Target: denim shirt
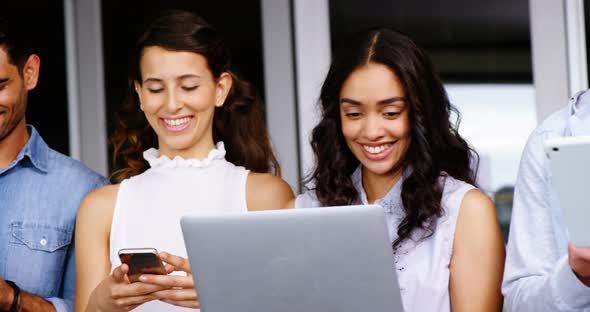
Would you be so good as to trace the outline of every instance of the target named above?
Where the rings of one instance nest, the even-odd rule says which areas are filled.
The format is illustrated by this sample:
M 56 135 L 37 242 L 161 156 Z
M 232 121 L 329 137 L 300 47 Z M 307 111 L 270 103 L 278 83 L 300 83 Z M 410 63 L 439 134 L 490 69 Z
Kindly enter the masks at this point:
M 543 145 L 546 140 L 553 137 L 576 136 L 590 136 L 590 91 L 577 93 L 566 107 L 547 118 L 530 136 L 522 156 L 515 189 L 502 292 L 505 297 L 505 307 L 507 311 L 551 312 L 556 311 L 590 311 L 590 288 L 581 283 L 574 274 L 569 264 L 567 249 L 568 238 L 556 192 L 552 186 L 552 180 L 548 157 L 544 151 Z
M 75 279 L 74 242 L 73 238 L 76 214 L 81 201 L 87 193 L 98 187 L 107 184 L 106 180 L 77 161 L 50 149 L 32 126 L 27 126 L 30 136 L 29 140 L 13 162 L 5 168 L 0 169 L 0 276 L 15 283 L 23 290 L 46 299 L 53 304 L 57 311 L 73 311 Z

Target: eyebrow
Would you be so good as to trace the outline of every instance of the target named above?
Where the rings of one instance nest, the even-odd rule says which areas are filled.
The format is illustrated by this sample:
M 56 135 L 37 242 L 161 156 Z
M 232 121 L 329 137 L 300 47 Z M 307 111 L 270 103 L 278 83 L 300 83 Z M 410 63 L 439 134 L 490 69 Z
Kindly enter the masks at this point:
M 148 78 L 144 80 L 143 83 L 152 82 L 162 82 L 162 79 L 154 78 Z
M 180 76 L 176 79 L 184 80 L 182 79 L 191 78 L 201 78 L 201 76 L 194 74 L 185 74 Z
M 381 106 L 384 105 L 392 104 L 396 102 L 402 102 L 406 100 L 406 98 L 404 97 L 392 97 L 382 100 L 378 101 L 377 104 Z M 342 98 L 339 103 L 346 103 L 354 105 L 360 105 L 363 103 L 362 102 L 354 100 L 347 98 Z
M 194 74 L 185 74 L 175 78 L 178 80 L 183 80 L 189 78 L 201 78 L 201 76 Z M 148 78 L 144 80 L 143 83 L 150 82 L 161 82 L 164 80 L 157 78 Z

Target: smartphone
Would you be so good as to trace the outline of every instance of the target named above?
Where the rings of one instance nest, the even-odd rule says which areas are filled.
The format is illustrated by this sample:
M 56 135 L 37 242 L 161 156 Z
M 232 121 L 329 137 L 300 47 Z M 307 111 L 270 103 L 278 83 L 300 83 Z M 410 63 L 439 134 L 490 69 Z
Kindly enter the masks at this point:
M 129 271 L 127 274 L 130 282 L 137 282 L 141 274 L 159 274 L 166 275 L 167 273 L 163 264 L 159 257 L 158 251 L 154 248 L 127 248 L 125 249 L 120 249 L 118 253 L 121 263 L 126 263 L 129 267 Z

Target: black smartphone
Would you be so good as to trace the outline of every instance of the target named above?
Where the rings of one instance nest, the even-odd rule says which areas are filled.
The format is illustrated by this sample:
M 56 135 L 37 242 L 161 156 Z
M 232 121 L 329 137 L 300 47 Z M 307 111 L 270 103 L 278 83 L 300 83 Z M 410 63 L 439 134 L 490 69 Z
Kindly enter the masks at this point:
M 145 274 L 160 274 L 165 275 L 167 274 L 163 262 L 160 260 L 158 252 L 155 248 L 127 248 L 125 249 L 120 249 L 118 253 L 121 262 L 127 264 L 129 267 L 129 271 L 127 274 L 130 282 L 137 282 L 140 275 Z

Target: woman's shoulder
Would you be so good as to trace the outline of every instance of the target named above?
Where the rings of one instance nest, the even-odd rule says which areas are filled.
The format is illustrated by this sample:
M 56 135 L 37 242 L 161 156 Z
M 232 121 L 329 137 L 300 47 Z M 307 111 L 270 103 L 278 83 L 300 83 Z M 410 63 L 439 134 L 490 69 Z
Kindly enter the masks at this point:
M 441 177 L 444 189 L 443 190 L 442 204 L 443 208 L 457 219 L 459 215 L 463 216 L 467 215 L 472 217 L 475 216 L 489 213 L 490 209 L 495 211 L 493 202 L 488 195 L 475 186 L 471 184 L 448 175 L 442 176 Z
M 442 217 L 438 219 L 437 232 L 436 236 L 442 237 L 449 256 L 454 255 L 456 243 L 460 241 L 471 238 L 475 238 L 472 231 L 478 231 L 478 227 L 487 231 L 497 223 L 495 206 L 489 197 L 474 185 L 447 175 L 448 176 L 441 176 L 441 180 L 444 186 L 441 205 L 444 212 Z
M 248 210 L 265 210 L 281 208 L 288 208 L 288 204 L 294 197 L 291 187 L 281 178 L 268 173 L 263 173 L 249 172 L 246 185 L 246 194 Z
M 462 199 L 463 195 L 469 191 L 473 189 L 478 189 L 474 185 L 456 178 L 443 172 L 439 178 L 439 182 L 443 189 L 443 200 L 450 199 L 458 197 L 459 200 Z
M 456 223 L 459 213 L 463 209 L 466 198 L 470 203 L 474 196 L 476 197 L 476 201 L 481 200 L 481 196 L 487 196 L 475 186 L 469 183 L 456 178 L 444 173 L 442 173 L 439 179 L 439 182 L 442 188 L 441 208 L 442 208 L 446 217 L 439 219 L 439 222 L 447 222 L 451 220 L 453 224 Z
M 106 221 L 111 220 L 120 184 L 115 184 L 113 185 L 105 185 L 91 192 L 82 200 L 78 213 L 78 219 L 83 221 L 86 220 L 91 222 L 96 221 Z
M 114 184 L 110 185 L 105 185 L 99 188 L 98 188 L 87 194 L 82 203 L 90 204 L 95 205 L 103 205 L 110 202 L 115 200 L 121 184 Z
M 288 184 L 281 178 L 277 176 L 268 173 L 248 172 L 247 183 L 254 187 L 259 188 L 266 189 L 264 190 L 290 188 Z M 242 168 L 241 166 L 236 168 Z
M 495 206 L 491 198 L 486 194 L 480 190 L 474 187 L 466 192 L 463 197 L 461 204 L 461 210 L 470 210 L 471 213 L 478 214 L 484 214 L 488 213 L 493 210 L 494 215 L 495 213 Z

